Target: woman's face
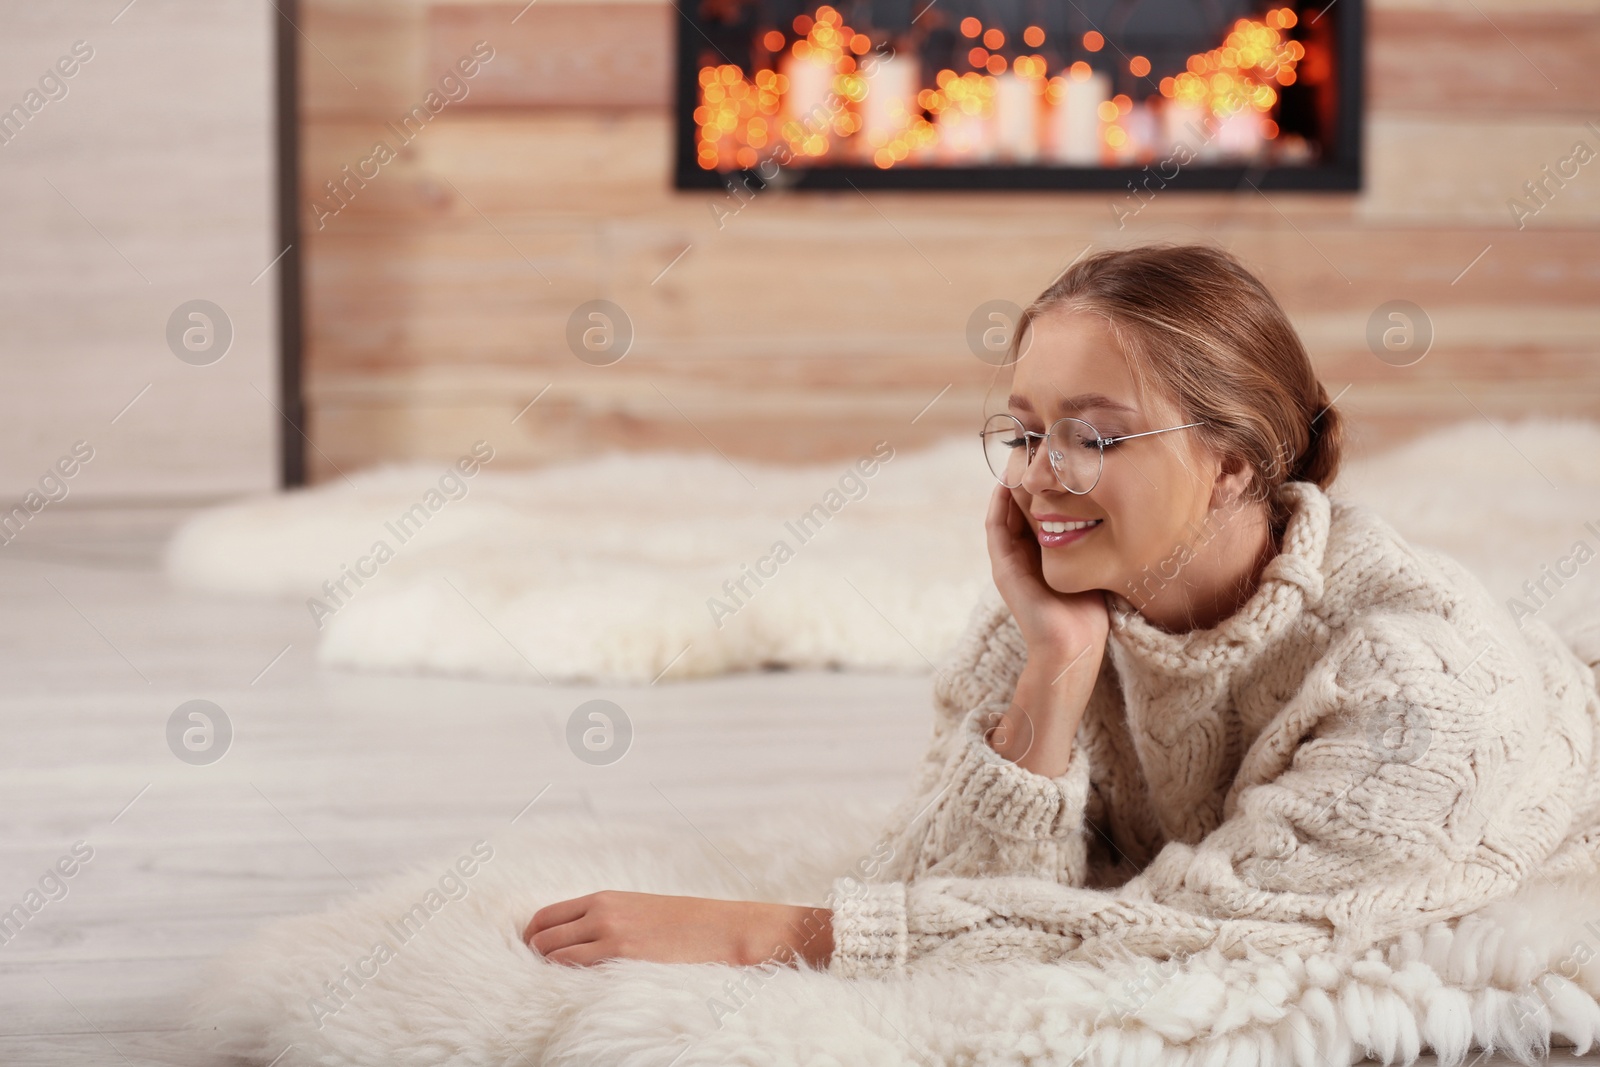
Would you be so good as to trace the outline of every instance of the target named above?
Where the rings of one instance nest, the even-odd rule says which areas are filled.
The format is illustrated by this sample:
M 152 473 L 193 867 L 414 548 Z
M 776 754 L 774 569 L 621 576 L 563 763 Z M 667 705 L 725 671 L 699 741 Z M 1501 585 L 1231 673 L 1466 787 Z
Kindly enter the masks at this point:
M 1139 603 L 1132 590 L 1172 576 L 1183 557 L 1178 548 L 1195 541 L 1211 506 L 1219 464 L 1193 437 L 1199 427 L 1149 435 L 1105 447 L 1100 480 L 1084 495 L 1070 493 L 1058 482 L 1041 441 L 1013 497 L 1040 542 L 1043 577 L 1052 589 L 1065 593 L 1104 588 Z M 1163 398 L 1137 397 L 1128 362 L 1104 318 L 1092 313 L 1056 310 L 1033 319 L 1022 356 L 1013 367 L 1008 410 L 1027 430 L 1044 433 L 1058 419 L 1067 415 L 1088 421 L 1101 436 L 1112 437 L 1192 423 Z M 1098 520 L 1098 525 L 1051 546 L 1044 522 Z

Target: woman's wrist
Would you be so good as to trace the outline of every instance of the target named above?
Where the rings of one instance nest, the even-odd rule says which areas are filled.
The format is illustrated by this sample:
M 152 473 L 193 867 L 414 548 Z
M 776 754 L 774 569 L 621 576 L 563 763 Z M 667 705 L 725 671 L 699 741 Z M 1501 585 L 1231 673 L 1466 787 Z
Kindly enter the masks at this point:
M 1070 763 L 1074 738 L 1099 674 L 1104 647 L 1087 651 L 1030 653 L 1005 714 L 996 717 L 997 730 L 988 738 L 995 751 L 1023 768 L 1048 777 L 1060 777 Z
M 767 962 L 790 964 L 798 957 L 804 957 L 814 968 L 827 969 L 833 950 L 832 912 L 829 908 L 762 903 L 754 905 L 754 913 L 746 928 L 745 950 L 741 953 L 743 965 L 751 966 Z

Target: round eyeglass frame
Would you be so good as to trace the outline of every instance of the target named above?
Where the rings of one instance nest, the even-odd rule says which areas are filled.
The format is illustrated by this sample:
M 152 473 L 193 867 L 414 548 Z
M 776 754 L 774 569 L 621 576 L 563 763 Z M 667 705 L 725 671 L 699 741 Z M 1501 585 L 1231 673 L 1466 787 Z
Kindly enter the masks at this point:
M 1004 487 L 1013 488 L 1020 486 L 1032 464 L 1036 453 L 1035 439 L 1048 442 L 1064 424 L 1077 423 L 1087 428 L 1094 443 L 1098 446 L 1095 475 L 1088 488 L 1079 491 L 1065 484 L 1059 465 L 1061 455 L 1053 448 L 1045 449 L 1057 484 L 1072 495 L 1085 495 L 1096 487 L 1103 470 L 1105 446 L 1129 439 L 1203 425 L 1202 421 L 1154 430 L 1108 437 L 1101 435 L 1096 428 L 1085 420 L 1074 417 L 1064 417 L 1058 420 L 1044 433 L 1027 430 L 1016 417 L 1006 413 L 997 413 L 986 420 L 984 427 L 979 431 L 980 441 L 984 446 L 985 461 L 992 473 Z M 1023 440 L 1028 451 L 1021 477 L 1016 484 L 1007 483 L 1002 473 L 995 471 L 989 455 L 986 439 L 989 434 L 1014 429 L 1016 435 Z

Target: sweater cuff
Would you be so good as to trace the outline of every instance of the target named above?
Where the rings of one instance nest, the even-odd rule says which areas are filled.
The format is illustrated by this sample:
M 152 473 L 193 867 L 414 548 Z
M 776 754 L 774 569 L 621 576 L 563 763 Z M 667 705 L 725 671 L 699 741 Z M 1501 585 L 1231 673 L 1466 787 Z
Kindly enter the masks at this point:
M 845 978 L 883 978 L 901 975 L 905 970 L 908 943 L 905 882 L 870 883 L 845 875 L 833 881 L 831 896 L 833 948 L 828 969 L 833 976 Z
M 1075 739 L 1068 767 L 1060 777 L 1050 778 L 1024 768 L 996 752 L 986 739 L 986 721 L 992 721 L 994 712 L 1009 708 L 1009 700 L 990 700 L 970 710 L 961 726 L 962 740 L 951 784 L 953 794 L 976 822 L 992 832 L 1009 838 L 1034 841 L 1068 839 L 1082 830 L 1090 777 L 1089 757 L 1080 737 Z

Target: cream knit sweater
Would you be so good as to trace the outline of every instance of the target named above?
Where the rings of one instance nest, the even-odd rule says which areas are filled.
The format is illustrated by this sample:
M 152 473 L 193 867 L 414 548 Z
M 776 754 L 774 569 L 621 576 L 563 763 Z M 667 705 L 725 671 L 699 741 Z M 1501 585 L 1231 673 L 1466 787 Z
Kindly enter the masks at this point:
M 991 585 L 934 682 L 935 723 L 912 793 L 897 809 L 874 854 L 832 885 L 834 951 L 828 970 L 845 977 L 887 977 L 925 966 L 1134 954 L 1166 959 L 1214 946 L 1232 959 L 1248 950 L 1359 951 L 1402 931 L 1468 913 L 1537 877 L 1600 870 L 1600 706 L 1595 671 L 1539 619 L 1517 622 L 1459 562 L 1437 550 L 1412 545 L 1363 505 L 1329 498 L 1314 482 L 1290 482 L 1281 487 L 1293 509 L 1280 549 L 1243 607 L 1213 628 L 1177 634 L 1158 629 L 1113 593 L 1106 653 L 1065 773 L 1054 779 L 1025 770 L 996 753 L 980 733 L 983 713 L 1006 708 L 1026 659 L 1026 648 L 1010 612 Z

